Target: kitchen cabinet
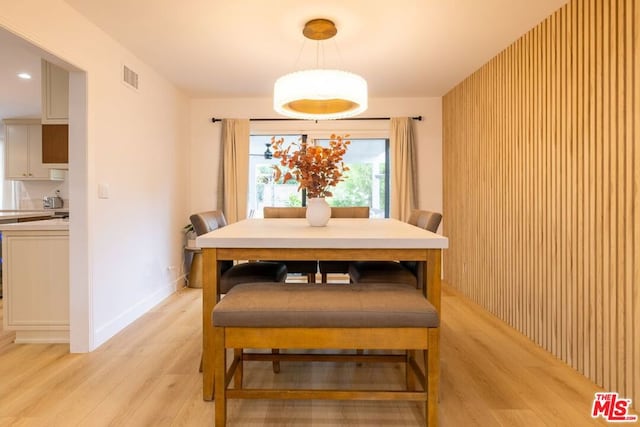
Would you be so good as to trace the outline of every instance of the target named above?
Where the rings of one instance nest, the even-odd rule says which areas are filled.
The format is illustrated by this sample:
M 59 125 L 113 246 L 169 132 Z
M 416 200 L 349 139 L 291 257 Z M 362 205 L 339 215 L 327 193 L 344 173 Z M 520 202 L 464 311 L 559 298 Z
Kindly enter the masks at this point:
M 45 166 L 51 168 L 64 169 L 68 169 L 68 125 L 60 125 L 42 124 L 42 161 Z
M 41 60 L 42 82 L 42 161 L 48 168 L 63 169 L 68 169 L 68 135 L 69 85 L 69 72 L 43 59 Z
M 69 251 L 68 222 L 58 219 L 16 224 L 0 225 L 2 232 L 2 255 L 3 261 L 2 278 L 4 305 L 4 330 L 15 330 L 15 343 L 69 343 Z
M 43 59 L 41 61 L 42 83 L 42 124 L 68 124 L 68 110 L 69 100 L 68 96 L 69 88 L 69 75 L 67 71 Z
M 5 120 L 5 175 L 6 179 L 15 180 L 49 180 L 49 169 L 45 167 L 42 161 L 42 128 L 39 120 L 19 119 L 13 120 Z

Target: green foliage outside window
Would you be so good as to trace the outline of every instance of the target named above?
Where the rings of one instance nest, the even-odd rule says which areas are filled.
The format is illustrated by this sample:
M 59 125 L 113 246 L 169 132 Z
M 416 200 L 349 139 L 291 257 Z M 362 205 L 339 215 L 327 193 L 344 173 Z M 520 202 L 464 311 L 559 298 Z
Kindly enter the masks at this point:
M 372 164 L 348 164 L 349 170 L 346 180 L 336 186 L 333 197 L 329 201 L 330 205 L 335 206 L 371 206 L 372 174 Z

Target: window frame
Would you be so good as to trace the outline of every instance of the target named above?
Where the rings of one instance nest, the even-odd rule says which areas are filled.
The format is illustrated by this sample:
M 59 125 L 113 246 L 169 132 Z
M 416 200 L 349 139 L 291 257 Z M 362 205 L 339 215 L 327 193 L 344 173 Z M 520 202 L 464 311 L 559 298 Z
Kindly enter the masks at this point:
M 384 140 L 385 162 L 385 166 L 384 177 L 385 181 L 384 202 L 384 218 L 390 218 L 390 194 L 391 190 L 390 175 L 391 162 L 390 155 L 390 140 L 388 132 L 352 131 L 338 132 L 349 136 L 350 140 Z M 252 129 L 250 133 L 250 147 L 251 145 L 251 138 L 255 136 L 258 137 L 287 136 L 300 138 L 306 135 L 307 140 L 328 140 L 332 132 L 280 130 Z M 306 208 L 307 193 L 305 188 L 300 191 L 301 201 L 301 206 Z M 248 208 L 250 199 L 251 191 L 247 193 L 248 203 Z M 251 149 L 249 149 L 249 158 L 258 154 L 251 154 Z M 251 176 L 251 171 L 249 171 L 249 179 Z M 251 182 L 248 187 L 251 188 Z

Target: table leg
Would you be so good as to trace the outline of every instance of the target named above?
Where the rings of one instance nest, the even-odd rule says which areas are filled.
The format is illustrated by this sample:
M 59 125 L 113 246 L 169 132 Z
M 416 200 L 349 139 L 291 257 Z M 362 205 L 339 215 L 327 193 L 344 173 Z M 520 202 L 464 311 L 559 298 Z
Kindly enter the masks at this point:
M 441 303 L 441 249 L 428 249 L 427 254 L 426 267 L 424 268 L 423 281 L 423 291 L 428 299 L 434 306 L 440 315 Z
M 426 411 L 427 423 L 428 426 L 438 425 L 438 405 L 440 390 L 440 328 L 429 329 L 429 340 L 428 349 L 425 353 L 425 369 L 427 372 L 428 398 Z M 441 249 L 427 249 L 427 261 L 424 276 L 423 283 L 427 298 L 435 307 L 442 320 L 441 309 Z
M 203 351 L 202 357 L 203 383 L 203 399 L 209 401 L 214 399 L 214 363 L 215 359 L 214 348 L 214 329 L 211 320 L 211 313 L 217 301 L 217 288 L 219 276 L 218 270 L 217 253 L 216 248 L 205 248 L 203 251 L 203 303 L 202 315 Z

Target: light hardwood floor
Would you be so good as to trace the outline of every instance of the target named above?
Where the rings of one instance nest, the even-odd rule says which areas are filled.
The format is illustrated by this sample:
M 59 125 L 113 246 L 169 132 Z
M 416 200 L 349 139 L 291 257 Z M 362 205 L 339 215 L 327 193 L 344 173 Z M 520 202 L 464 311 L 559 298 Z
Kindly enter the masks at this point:
M 213 424 L 214 404 L 201 400 L 201 375 L 198 371 L 201 342 L 200 332 L 201 290 L 184 289 L 168 299 L 94 352 L 87 354 L 69 354 L 67 345 L 17 345 L 12 343 L 13 334 L 0 329 L 0 426 L 208 426 Z M 590 410 L 596 386 L 515 331 L 444 285 L 443 293 L 441 426 L 572 426 L 605 425 L 604 421 L 591 419 Z M 231 401 L 228 414 L 231 426 L 422 426 L 422 412 L 416 403 L 394 402 L 258 401 Z M 290 384 L 338 387 L 342 384 L 356 384 L 361 387 L 383 382 L 391 387 L 400 387 L 405 376 L 400 365 L 379 365 L 283 363 L 281 374 L 272 374 L 270 363 L 253 362 L 247 367 L 245 377 L 248 385 Z

